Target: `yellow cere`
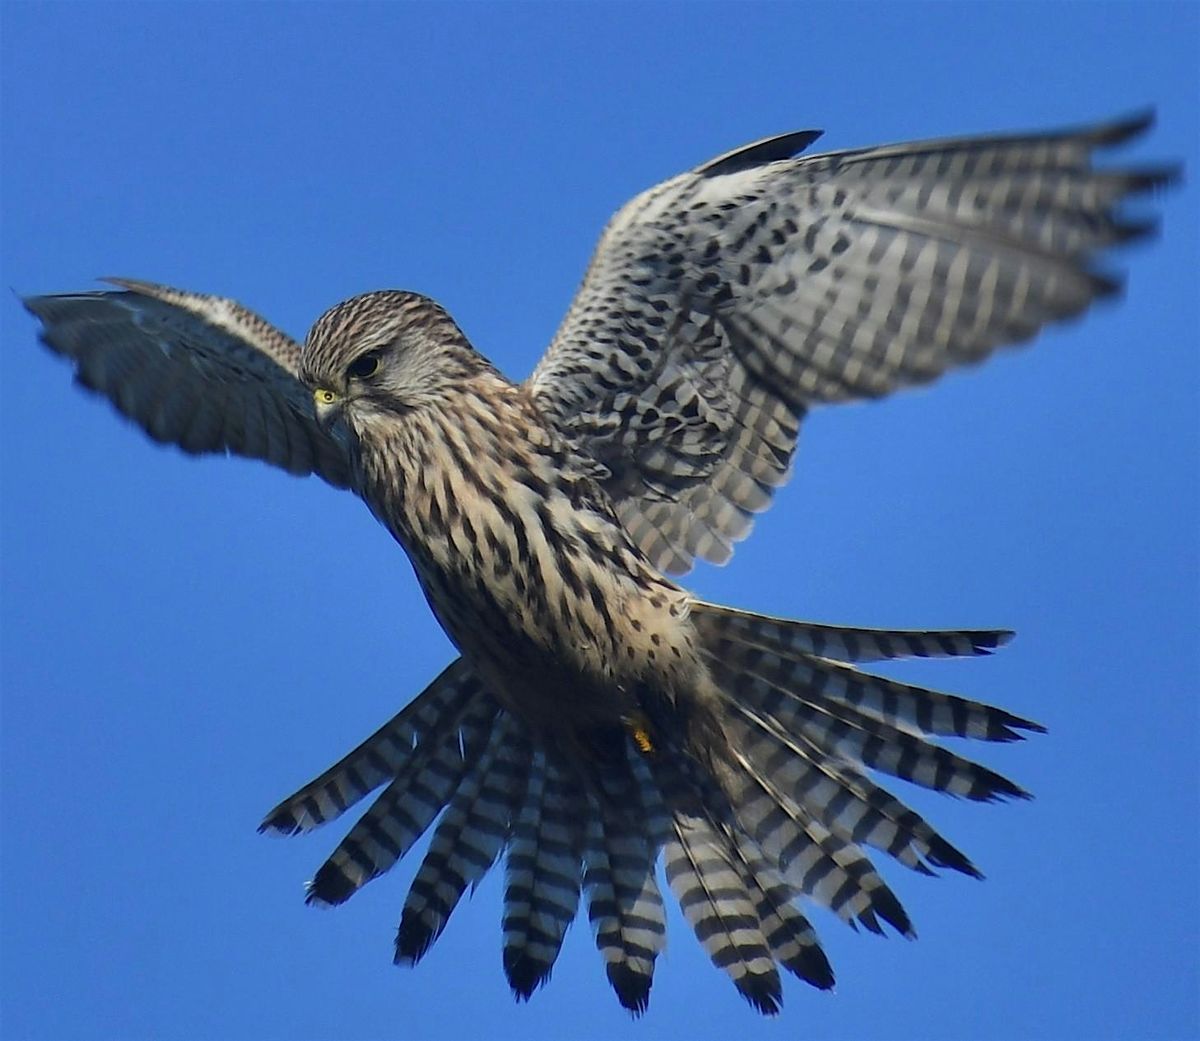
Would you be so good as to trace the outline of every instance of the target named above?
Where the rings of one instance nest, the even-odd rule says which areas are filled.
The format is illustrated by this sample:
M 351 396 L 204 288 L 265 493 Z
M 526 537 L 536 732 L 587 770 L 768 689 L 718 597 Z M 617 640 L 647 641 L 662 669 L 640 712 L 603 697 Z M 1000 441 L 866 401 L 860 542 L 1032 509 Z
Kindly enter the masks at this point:
M 323 388 L 319 388 L 314 391 L 314 398 L 317 404 L 321 404 L 328 405 L 333 404 L 336 400 L 336 395 L 333 391 Z

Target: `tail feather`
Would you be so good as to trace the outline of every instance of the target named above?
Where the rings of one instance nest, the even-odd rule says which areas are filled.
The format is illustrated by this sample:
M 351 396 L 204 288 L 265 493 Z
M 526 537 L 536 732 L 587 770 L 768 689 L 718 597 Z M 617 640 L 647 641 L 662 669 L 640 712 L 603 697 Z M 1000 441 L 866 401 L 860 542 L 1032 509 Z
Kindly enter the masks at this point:
M 705 648 L 711 661 L 728 663 L 736 670 L 752 669 L 778 686 L 850 705 L 883 722 L 928 735 L 966 737 L 992 741 L 1021 740 L 1021 730 L 1044 732 L 1043 726 L 1001 709 L 953 695 L 861 672 L 845 662 L 914 656 L 986 654 L 1007 642 L 1012 634 L 1006 631 L 905 632 L 840 628 L 786 620 L 702 604 L 693 610 L 696 624 L 707 637 Z
M 402 913 L 395 943 L 395 963 L 413 964 L 421 958 L 443 929 L 467 886 L 476 884 L 488 872 L 509 836 L 513 815 L 523 796 L 530 751 L 511 716 L 501 713 L 483 750 L 457 788 L 435 832 L 431 845 L 414 879 Z
M 881 918 L 903 935 L 913 935 L 912 925 L 901 904 L 857 845 L 838 836 L 798 805 L 769 778 L 763 776 L 743 754 L 735 753 L 743 770 L 742 785 L 735 798 L 738 821 L 780 873 L 787 884 L 830 908 L 849 925 L 861 924 L 871 932 L 882 933 Z
M 457 726 L 443 729 L 438 740 L 422 742 L 416 753 L 352 829 L 318 871 L 309 885 L 307 903 L 341 904 L 366 883 L 385 872 L 409 850 L 450 800 L 485 744 L 499 709 L 485 694 L 473 700 Z
M 852 628 L 768 616 L 703 602 L 695 602 L 692 609 L 692 619 L 710 647 L 718 641 L 731 641 L 747 647 L 754 646 L 788 657 L 803 653 L 849 662 L 867 662 L 900 658 L 986 655 L 1011 640 L 1014 634 L 1007 630 L 967 630 L 917 631 Z
M 835 981 L 832 968 L 809 921 L 799 910 L 795 902 L 800 893 L 788 886 L 770 865 L 759 847 L 743 831 L 734 834 L 735 847 L 741 858 L 744 882 L 750 894 L 772 954 L 790 973 L 819 989 L 831 989 Z
M 504 935 L 503 963 L 506 976 L 517 998 L 525 1000 L 548 979 L 566 932 L 576 914 L 580 895 L 582 854 L 575 810 L 577 795 L 572 784 L 540 749 L 532 755 L 524 801 L 515 819 L 506 860 L 507 879 L 502 924 Z
M 782 998 L 781 983 L 770 945 L 764 933 L 759 915 L 733 853 L 728 832 L 715 826 L 707 817 L 675 813 L 674 834 L 665 845 L 665 867 L 667 878 L 684 914 L 715 965 L 727 972 L 738 991 L 759 1011 L 770 1015 L 778 1011 Z
M 272 809 L 259 827 L 259 832 L 272 831 L 287 834 L 305 832 L 337 817 L 372 791 L 396 777 L 411 762 L 423 743 L 445 732 L 481 692 L 481 687 L 471 668 L 460 658 L 443 671 L 432 683 L 396 716 L 336 764 Z
M 821 823 L 845 840 L 883 850 L 905 865 L 922 873 L 931 874 L 930 866 L 950 867 L 978 878 L 980 874 L 968 858 L 938 834 L 921 816 L 861 773 L 837 762 L 803 736 L 792 737 L 773 719 L 731 699 L 729 706 L 733 736 L 752 764 L 754 771 L 771 779 L 796 805 L 806 807 Z
M 621 802 L 589 791 L 587 821 L 584 830 L 584 888 L 587 892 L 589 917 L 595 930 L 596 943 L 605 963 L 608 979 L 623 1006 L 638 1014 L 647 1008 L 655 961 L 665 945 L 665 913 L 655 874 L 658 846 L 651 838 L 664 814 L 658 789 L 653 784 L 632 786 Z
M 884 722 L 904 728 L 910 728 L 923 735 L 960 737 L 995 742 L 1023 741 L 1022 730 L 1045 733 L 1043 726 L 994 706 L 953 695 L 863 672 L 848 664 L 816 656 L 807 656 L 786 670 L 792 677 L 791 682 L 804 682 L 823 696 L 850 705 Z
M 990 801 L 1000 798 L 1028 798 L 1028 793 L 1001 775 L 925 740 L 923 736 L 879 718 L 836 696 L 844 689 L 848 677 L 836 673 L 832 682 L 819 661 L 805 655 L 791 661 L 770 653 L 729 646 L 709 664 L 728 690 L 762 713 L 771 716 L 790 732 L 801 734 L 833 758 L 856 762 L 932 789 L 978 801 Z M 873 683 L 877 678 L 849 669 L 856 682 Z
M 833 970 L 797 900 L 803 896 L 827 907 L 852 927 L 914 935 L 911 919 L 863 851 L 874 847 L 920 873 L 946 867 L 978 877 L 976 866 L 921 817 L 868 776 L 873 769 L 967 799 L 990 800 L 1027 794 L 1007 779 L 934 743 L 940 735 L 1009 742 L 1040 726 L 986 704 L 861 672 L 843 660 L 986 654 L 1010 635 L 999 631 L 902 632 L 845 628 L 774 619 L 699 603 L 693 612 L 709 674 L 702 697 L 713 726 L 677 729 L 669 702 L 645 704 L 652 739 L 639 741 L 617 729 L 622 754 L 613 756 L 612 734 L 585 735 L 579 747 L 605 751 L 585 766 L 537 744 L 518 718 L 503 711 L 462 660 L 451 666 L 396 718 L 337 765 L 273 810 L 262 827 L 294 834 L 317 826 L 384 782 L 388 785 L 313 878 L 309 902 L 340 903 L 403 856 L 441 814 L 432 842 L 407 896 L 396 938 L 396 962 L 417 962 L 441 933 L 459 900 L 505 854 L 503 966 L 516 998 L 525 1000 L 548 979 L 582 895 L 617 999 L 636 1014 L 647 1008 L 656 960 L 665 946 L 665 916 L 655 868 L 662 850 L 666 877 L 699 941 L 744 997 L 762 1013 L 775 1013 L 783 1002 L 780 967 L 822 990 L 834 986 Z

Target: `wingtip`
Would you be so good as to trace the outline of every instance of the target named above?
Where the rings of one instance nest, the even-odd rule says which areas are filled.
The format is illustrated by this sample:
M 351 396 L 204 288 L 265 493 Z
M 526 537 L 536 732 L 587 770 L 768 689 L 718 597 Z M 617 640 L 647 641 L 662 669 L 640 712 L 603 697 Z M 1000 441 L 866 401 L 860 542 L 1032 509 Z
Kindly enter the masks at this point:
M 127 291 L 149 296 L 157 296 L 165 287 L 160 284 L 144 280 L 130 278 L 122 276 L 101 276 L 96 280 L 102 283 L 114 286 Z
M 47 298 L 45 295 L 22 295 L 14 289 L 12 291 L 23 308 L 30 314 L 40 321 L 44 323 L 44 316 L 38 308 Z
M 17 301 L 20 304 L 28 311 L 36 316 L 36 312 L 30 307 L 30 302 L 41 298 L 37 295 L 25 295 L 20 292 L 14 287 L 10 286 L 9 291 Z
M 706 177 L 720 176 L 767 164 L 792 158 L 802 153 L 823 135 L 824 131 L 810 129 L 766 137 L 724 153 L 700 165 L 695 172 Z

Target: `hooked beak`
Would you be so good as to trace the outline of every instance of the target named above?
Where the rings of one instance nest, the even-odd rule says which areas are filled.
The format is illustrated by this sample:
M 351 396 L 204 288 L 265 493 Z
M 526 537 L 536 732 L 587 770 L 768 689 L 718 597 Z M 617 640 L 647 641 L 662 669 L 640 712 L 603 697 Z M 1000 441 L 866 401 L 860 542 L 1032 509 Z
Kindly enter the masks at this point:
M 342 413 L 343 399 L 336 392 L 323 387 L 318 387 L 313 392 L 316 419 L 324 431 L 329 432 Z

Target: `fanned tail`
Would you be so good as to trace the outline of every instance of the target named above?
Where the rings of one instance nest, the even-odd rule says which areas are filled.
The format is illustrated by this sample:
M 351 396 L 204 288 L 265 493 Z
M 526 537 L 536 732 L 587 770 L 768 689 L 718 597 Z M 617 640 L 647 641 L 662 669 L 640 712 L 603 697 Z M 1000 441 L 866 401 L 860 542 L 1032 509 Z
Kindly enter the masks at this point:
M 1042 727 L 997 707 L 859 671 L 849 661 L 987 654 L 1012 636 L 1002 630 L 891 631 L 795 622 L 694 602 L 691 615 L 708 672 L 703 691 L 687 692 L 706 703 L 714 725 L 691 732 L 666 702 L 648 703 L 637 725 L 579 735 L 583 759 L 547 744 L 492 697 L 464 661 L 455 662 L 401 713 L 346 758 L 270 812 L 262 828 L 296 834 L 329 820 L 382 784 L 384 789 L 310 882 L 309 902 L 339 903 L 398 861 L 436 820 L 433 838 L 407 895 L 396 937 L 395 961 L 415 964 L 438 938 L 463 894 L 504 857 L 503 968 L 517 999 L 528 999 L 549 977 L 582 895 L 610 984 L 622 1004 L 636 1015 L 647 1008 L 657 958 L 665 946 L 665 912 L 656 874 L 660 851 L 670 887 L 710 959 L 760 1013 L 774 1014 L 782 1004 L 781 967 L 820 990 L 833 987 L 834 974 L 799 900 L 825 905 L 851 927 L 916 935 L 908 915 L 864 851 L 876 848 L 925 875 L 946 868 L 981 877 L 971 860 L 869 774 L 874 771 L 977 802 L 1028 797 L 1023 789 L 991 770 L 933 742 L 943 735 L 1007 743 Z
M 1042 732 L 1042 726 L 990 705 L 861 672 L 833 656 L 865 661 L 896 657 L 987 653 L 1012 635 L 1003 631 L 901 632 L 841 628 L 767 617 L 704 604 L 694 607 L 696 626 L 707 638 L 704 650 L 717 690 L 738 771 L 732 789 L 739 820 L 785 883 L 829 906 L 844 919 L 878 932 L 881 919 L 906 934 L 912 931 L 907 915 L 863 854 L 862 845 L 879 849 L 923 874 L 944 867 L 980 878 L 979 870 L 924 819 L 867 776 L 867 767 L 948 794 L 979 801 L 1029 797 L 1010 780 L 929 740 L 936 736 L 968 737 L 997 742 L 1020 740 L 1024 731 Z

